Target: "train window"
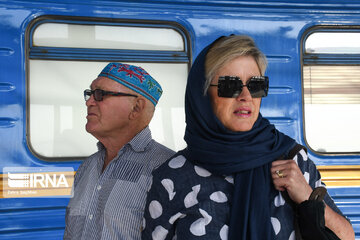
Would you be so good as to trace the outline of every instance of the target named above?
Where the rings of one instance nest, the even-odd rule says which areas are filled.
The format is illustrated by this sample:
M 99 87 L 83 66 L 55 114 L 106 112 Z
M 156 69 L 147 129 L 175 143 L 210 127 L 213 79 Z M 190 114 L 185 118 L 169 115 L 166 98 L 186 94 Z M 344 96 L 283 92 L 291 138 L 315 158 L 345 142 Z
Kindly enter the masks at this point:
M 303 69 L 304 107 L 305 134 L 306 140 L 310 148 L 319 153 L 337 153 L 341 154 L 348 153 L 360 152 L 359 138 L 360 134 L 360 59 L 358 54 L 360 53 L 360 32 L 341 32 L 340 30 L 326 32 L 323 28 L 320 32 L 316 32 L 309 35 L 304 41 Z
M 310 35 L 307 39 L 305 43 L 305 49 L 306 53 L 326 53 L 328 54 L 332 53 L 337 54 L 347 54 L 345 53 L 351 54 L 360 53 L 360 33 L 348 32 L 338 33 L 340 32 L 317 32 Z
M 45 23 L 38 26 L 35 30 L 33 36 L 33 45 L 36 46 L 59 47 L 76 48 L 87 48 L 110 49 L 153 50 L 184 51 L 184 42 L 181 35 L 173 29 L 167 28 L 156 28 L 134 27 L 119 26 L 99 25 L 83 25 L 75 24 L 53 23 Z
M 28 143 L 34 153 L 43 159 L 54 160 L 78 157 L 85 157 L 96 151 L 96 144 L 97 140 L 85 131 L 86 117 L 86 108 L 83 96 L 83 90 L 88 88 L 91 83 L 97 76 L 101 70 L 108 62 L 115 61 L 140 66 L 147 70 L 162 85 L 164 92 L 158 104 L 150 127 L 154 139 L 163 144 L 175 150 L 182 149 L 185 145 L 183 138 L 185 127 L 184 104 L 184 95 L 190 59 L 186 38 L 183 32 L 174 28 L 164 28 L 160 32 L 158 27 L 140 27 L 140 31 L 146 31 L 147 37 L 142 39 L 138 46 L 131 45 L 131 38 L 126 39 L 130 43 L 122 45 L 121 50 L 118 43 L 109 44 L 109 39 L 104 39 L 97 38 L 91 47 L 92 40 L 83 45 L 74 48 L 79 40 L 74 37 L 65 44 L 62 40 L 57 43 L 56 39 L 51 31 L 41 30 L 40 25 L 36 28 L 42 31 L 32 31 L 34 41 L 30 43 L 30 52 L 28 62 L 28 111 L 29 115 L 28 122 Z M 84 28 L 78 31 L 85 35 L 92 35 L 95 26 L 90 27 L 84 23 Z M 168 41 L 162 41 L 155 48 L 153 43 L 160 33 L 165 40 L 168 36 Z M 131 27 L 127 26 L 125 35 L 133 28 L 134 32 L 139 32 L 139 27 Z M 110 47 L 114 45 L 114 49 L 101 49 L 105 46 Z M 53 35 L 50 40 L 46 34 Z M 62 29 L 67 24 L 61 24 Z M 171 34 L 165 33 L 170 29 Z M 77 29 L 82 27 L 78 24 Z M 111 26 L 115 28 L 119 26 Z

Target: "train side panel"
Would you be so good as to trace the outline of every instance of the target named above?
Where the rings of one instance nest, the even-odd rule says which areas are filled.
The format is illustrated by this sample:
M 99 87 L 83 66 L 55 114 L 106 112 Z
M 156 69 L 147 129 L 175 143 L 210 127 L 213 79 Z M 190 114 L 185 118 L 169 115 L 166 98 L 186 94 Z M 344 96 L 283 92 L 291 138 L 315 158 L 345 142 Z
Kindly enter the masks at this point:
M 289 3 L 280 0 L 247 2 L 248 1 L 179 1 L 98 1 L 34 1 L 0 0 L 0 110 L 0 166 L 2 170 L 2 196 L 0 200 L 0 239 L 62 239 L 65 223 L 65 212 L 69 197 L 57 197 L 50 194 L 43 197 L 6 197 L 6 192 L 10 188 L 4 183 L 8 177 L 3 168 L 22 167 L 52 167 L 77 169 L 86 154 L 78 156 L 48 156 L 46 146 L 40 150 L 36 149 L 33 133 L 34 112 L 30 101 L 38 101 L 33 91 L 36 76 L 42 76 L 46 70 L 34 75 L 35 70 L 45 66 L 53 67 L 60 66 L 78 65 L 80 70 L 92 66 L 99 68 L 108 61 L 118 61 L 140 63 L 149 68 L 164 81 L 181 81 L 180 87 L 172 87 L 169 83 L 169 102 L 185 90 L 187 72 L 192 62 L 203 47 L 222 35 L 239 34 L 247 34 L 254 38 L 260 49 L 266 54 L 269 64 L 267 74 L 270 79 L 269 97 L 263 99 L 261 111 L 279 129 L 297 140 L 301 144 L 308 146 L 305 132 L 303 67 L 308 64 L 312 64 L 311 59 L 322 60 L 315 57 L 304 60 L 304 44 L 307 34 L 316 28 L 351 29 L 356 32 L 360 25 L 360 1 L 332 1 L 325 3 L 318 1 L 296 1 Z M 54 47 L 35 45 L 34 34 L 41 24 L 61 24 L 78 27 L 85 26 L 104 26 L 143 29 L 163 29 L 180 36 L 183 45 L 176 49 L 159 50 L 149 49 L 143 50 L 81 47 Z M 337 153 L 323 154 L 309 147 L 310 158 L 319 165 L 324 180 L 329 187 L 329 192 L 345 215 L 350 219 L 354 227 L 357 239 L 360 239 L 360 148 L 351 153 Z M 177 123 L 177 118 L 184 119 L 184 110 L 181 99 L 173 102 L 180 105 L 173 109 L 161 108 L 162 124 L 151 126 L 153 132 L 165 132 L 160 127 L 165 126 L 174 129 L 171 138 L 181 139 L 168 147 L 179 150 L 185 145 L 180 134 L 176 130 L 183 131 L 185 125 L 184 121 Z M 92 81 L 90 77 L 83 79 L 82 85 L 70 81 L 67 87 L 78 87 L 74 96 L 78 93 L 81 99 L 84 86 Z M 59 124 L 56 119 L 57 111 L 55 107 L 53 124 L 65 129 L 67 120 Z M 157 140 L 167 145 L 169 137 L 159 135 Z M 65 108 L 59 108 L 59 114 L 68 112 L 71 100 Z M 52 111 L 40 104 L 37 111 Z M 71 125 L 81 129 L 82 122 L 76 122 Z M 355 56 L 350 66 L 360 65 L 360 61 L 356 62 Z M 335 59 L 329 59 L 327 65 L 336 65 Z M 96 151 L 95 145 L 96 141 L 92 140 L 91 151 Z M 345 55 L 343 62 L 348 63 L 352 59 Z M 81 105 L 77 105 L 75 112 L 83 111 Z M 47 89 L 39 89 L 37 93 L 46 93 Z M 170 73 L 178 71 L 177 78 Z M 50 84 L 47 88 L 59 86 Z M 44 130 L 50 123 L 45 123 Z M 49 67 L 48 74 L 53 72 Z

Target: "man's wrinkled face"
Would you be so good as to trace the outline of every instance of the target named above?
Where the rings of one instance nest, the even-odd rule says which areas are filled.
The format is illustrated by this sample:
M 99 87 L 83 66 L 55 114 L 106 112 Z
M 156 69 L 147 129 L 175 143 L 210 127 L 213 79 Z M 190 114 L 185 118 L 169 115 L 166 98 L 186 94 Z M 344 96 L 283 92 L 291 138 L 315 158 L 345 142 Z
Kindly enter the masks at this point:
M 132 110 L 136 100 L 137 99 L 133 97 L 121 96 L 114 96 L 108 95 L 104 96 L 102 101 L 95 101 L 94 96 L 93 95 L 86 101 L 87 111 L 87 117 L 86 131 L 92 134 L 97 138 L 110 136 L 119 133 L 125 129 L 128 125 L 130 121 L 129 116 Z M 121 92 L 134 94 L 134 92 L 129 89 L 121 84 L 108 78 L 104 77 L 99 77 L 94 80 L 90 86 L 91 90 L 97 89 L 101 89 L 106 91 Z

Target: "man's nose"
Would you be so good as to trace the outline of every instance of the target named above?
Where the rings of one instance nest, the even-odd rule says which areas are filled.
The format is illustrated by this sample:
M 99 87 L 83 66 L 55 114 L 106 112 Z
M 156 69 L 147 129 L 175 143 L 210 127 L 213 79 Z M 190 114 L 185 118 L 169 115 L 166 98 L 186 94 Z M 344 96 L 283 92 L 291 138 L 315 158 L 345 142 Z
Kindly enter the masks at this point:
M 97 104 L 96 103 L 95 99 L 94 98 L 94 94 L 91 94 L 89 99 L 87 100 L 86 101 L 86 106 L 89 106 Z

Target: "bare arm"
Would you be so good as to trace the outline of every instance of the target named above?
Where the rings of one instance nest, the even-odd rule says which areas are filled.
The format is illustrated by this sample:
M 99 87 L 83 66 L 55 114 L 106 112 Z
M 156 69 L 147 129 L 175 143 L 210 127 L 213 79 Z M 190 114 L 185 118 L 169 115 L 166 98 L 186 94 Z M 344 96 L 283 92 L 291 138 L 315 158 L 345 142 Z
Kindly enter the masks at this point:
M 345 218 L 334 211 L 327 205 L 326 204 L 325 211 L 325 226 L 332 230 L 340 239 L 345 240 L 351 240 L 355 239 L 355 236 L 354 231 L 351 225 Z

